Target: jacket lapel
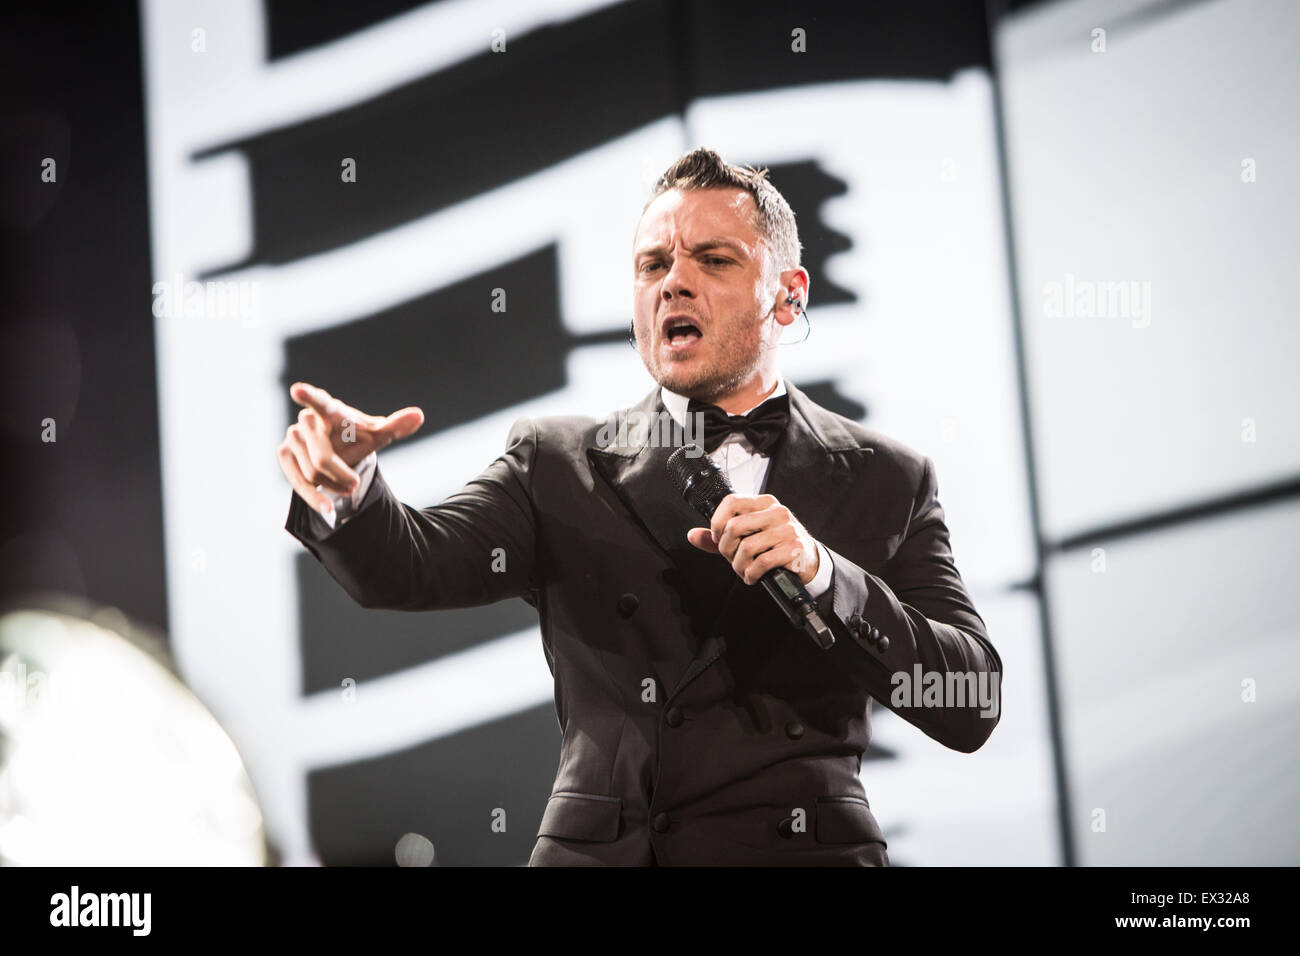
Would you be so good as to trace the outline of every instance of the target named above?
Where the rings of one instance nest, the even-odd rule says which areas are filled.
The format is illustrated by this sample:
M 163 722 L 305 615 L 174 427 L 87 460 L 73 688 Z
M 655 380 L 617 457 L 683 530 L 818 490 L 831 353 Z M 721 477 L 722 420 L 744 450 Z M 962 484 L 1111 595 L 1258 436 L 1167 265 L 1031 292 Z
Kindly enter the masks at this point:
M 674 448 L 664 437 L 671 437 L 664 427 L 671 421 L 657 386 L 641 402 L 610 417 L 597 432 L 595 441 L 587 450 L 588 459 L 665 552 L 669 553 L 691 545 L 684 538 L 686 528 L 702 526 L 703 521 L 672 488 L 667 469 L 667 462 Z

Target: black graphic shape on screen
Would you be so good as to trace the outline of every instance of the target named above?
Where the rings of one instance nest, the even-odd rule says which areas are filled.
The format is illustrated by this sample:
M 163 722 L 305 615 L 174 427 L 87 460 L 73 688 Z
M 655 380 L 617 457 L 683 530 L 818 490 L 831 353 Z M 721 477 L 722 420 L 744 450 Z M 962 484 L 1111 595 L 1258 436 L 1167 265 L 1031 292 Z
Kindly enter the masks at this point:
M 984 9 L 982 3 L 954 3 L 950 0 L 910 0 L 906 3 L 844 3 L 840 0 L 810 0 L 795 7 L 785 0 L 759 0 L 744 5 L 742 16 L 729 4 L 686 3 L 691 40 L 693 96 L 704 97 L 866 78 L 907 78 L 949 80 L 956 71 L 973 66 L 987 67 L 990 61 Z M 806 53 L 792 51 L 792 29 L 804 29 Z M 789 121 L 796 136 L 800 117 L 773 117 L 773 122 Z M 856 118 L 845 115 L 843 122 L 852 124 Z
M 867 420 L 868 408 L 860 402 L 843 394 L 839 389 L 838 384 L 832 381 L 823 380 L 811 383 L 797 382 L 796 386 L 808 396 L 813 402 L 838 414 L 859 422 Z
M 377 25 L 383 21 L 418 8 L 433 5 L 433 0 L 366 0 L 365 4 L 351 0 L 264 0 L 267 58 L 272 61 L 347 37 L 353 33 Z
M 396 673 L 538 625 L 537 611 L 521 600 L 508 600 L 480 607 L 443 610 L 420 614 L 388 610 L 365 609 L 353 601 L 310 554 L 295 556 L 300 626 L 301 693 L 307 695 L 339 688 L 346 677 L 359 682 Z M 544 662 L 540 638 L 536 650 L 538 663 Z
M 548 703 L 392 754 L 309 772 L 307 783 L 309 824 L 313 847 L 324 866 L 361 865 L 392 866 L 397 842 L 409 831 L 433 840 L 439 865 L 512 866 L 528 862 L 555 775 L 561 739 L 553 707 Z M 506 810 L 506 831 L 492 832 L 493 809 Z M 440 706 L 437 700 L 429 700 L 430 709 Z
M 285 340 L 284 393 L 294 381 L 310 381 L 369 414 L 385 415 L 408 405 L 419 405 L 425 413 L 425 425 L 411 440 L 417 440 L 562 388 L 566 383 L 565 358 L 577 339 L 562 329 L 559 312 L 557 249 L 553 245 L 377 313 Z M 495 289 L 504 289 L 506 311 L 493 311 Z M 288 421 L 297 420 L 298 406 L 286 397 Z
M 809 271 L 811 302 L 817 306 L 857 302 L 856 294 L 830 280 L 825 271 L 825 265 L 830 256 L 852 248 L 853 242 L 850 237 L 826 224 L 822 218 L 823 202 L 848 192 L 849 185 L 845 180 L 827 173 L 815 159 L 803 162 L 770 165 L 769 179 L 787 200 L 795 214 L 802 248 L 802 264 Z
M 194 154 L 195 161 L 236 149 L 244 153 L 249 165 L 253 226 L 253 245 L 245 260 L 230 263 L 209 275 L 260 263 L 279 264 L 347 245 L 550 168 L 672 113 L 675 107 L 671 43 L 661 3 L 631 3 L 603 9 L 586 16 L 510 38 L 505 54 L 490 52 L 485 28 L 483 53 L 345 108 L 244 138 L 213 145 Z M 343 158 L 356 159 L 356 182 L 341 182 Z

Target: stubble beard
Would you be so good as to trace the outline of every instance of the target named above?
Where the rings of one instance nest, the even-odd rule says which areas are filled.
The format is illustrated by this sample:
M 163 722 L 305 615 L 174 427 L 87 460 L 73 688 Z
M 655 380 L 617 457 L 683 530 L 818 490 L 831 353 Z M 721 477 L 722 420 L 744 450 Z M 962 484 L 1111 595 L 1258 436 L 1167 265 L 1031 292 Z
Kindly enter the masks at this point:
M 646 363 L 657 383 L 673 392 L 704 402 L 716 404 L 717 400 L 733 392 L 750 379 L 759 366 L 763 353 L 761 339 L 757 351 L 746 360 L 739 360 L 734 352 L 720 356 L 714 355 L 701 366 L 688 373 L 679 367 L 681 363 L 661 360 L 657 353 L 653 355 L 654 363 Z

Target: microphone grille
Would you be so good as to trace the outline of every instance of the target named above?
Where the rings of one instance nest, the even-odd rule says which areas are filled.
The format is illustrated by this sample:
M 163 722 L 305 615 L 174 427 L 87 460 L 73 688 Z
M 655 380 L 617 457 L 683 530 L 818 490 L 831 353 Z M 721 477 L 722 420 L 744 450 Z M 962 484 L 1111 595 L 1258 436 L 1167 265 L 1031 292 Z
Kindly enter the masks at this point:
M 667 461 L 666 467 L 671 481 L 680 495 L 686 495 L 686 482 L 692 468 L 686 458 L 686 449 L 692 446 L 688 445 L 673 451 Z
M 674 486 L 684 498 L 700 511 L 701 504 L 708 505 L 710 513 L 726 495 L 732 493 L 733 489 L 726 477 L 713 463 L 698 445 L 689 444 L 678 448 L 669 456 L 666 466 Z M 687 451 L 692 448 L 697 449 L 694 457 L 688 456 Z

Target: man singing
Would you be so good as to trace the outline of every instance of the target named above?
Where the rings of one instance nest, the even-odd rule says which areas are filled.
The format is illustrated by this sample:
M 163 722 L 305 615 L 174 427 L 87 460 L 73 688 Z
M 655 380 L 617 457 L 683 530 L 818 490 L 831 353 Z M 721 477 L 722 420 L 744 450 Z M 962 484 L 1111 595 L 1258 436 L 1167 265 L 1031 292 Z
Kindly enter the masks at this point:
M 931 458 L 821 407 L 780 375 L 774 357 L 780 334 L 809 303 L 809 274 L 802 266 L 794 213 L 763 172 L 726 163 L 710 149 L 695 149 L 661 175 L 635 232 L 632 257 L 635 344 L 657 387 L 638 404 L 601 419 L 559 415 L 515 422 L 504 453 L 455 495 L 422 510 L 402 504 L 384 480 L 375 453 L 423 424 L 418 407 L 372 417 L 303 382 L 290 391 L 302 409 L 277 453 L 294 493 L 286 527 L 362 607 L 417 610 L 470 607 L 519 596 L 537 609 L 562 735 L 559 766 L 529 865 L 889 865 L 887 845 L 859 777 L 873 698 L 946 747 L 972 753 L 984 744 L 999 720 L 1001 661 L 955 567 Z M 702 436 L 704 450 L 733 486 L 707 522 L 676 491 L 665 466 L 675 446 L 664 434 Z M 836 640 L 825 650 L 794 626 L 758 580 L 777 567 L 796 573 Z M 628 428 L 627 421 L 672 423 L 682 428 Z

